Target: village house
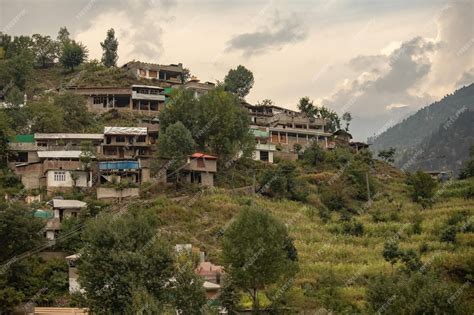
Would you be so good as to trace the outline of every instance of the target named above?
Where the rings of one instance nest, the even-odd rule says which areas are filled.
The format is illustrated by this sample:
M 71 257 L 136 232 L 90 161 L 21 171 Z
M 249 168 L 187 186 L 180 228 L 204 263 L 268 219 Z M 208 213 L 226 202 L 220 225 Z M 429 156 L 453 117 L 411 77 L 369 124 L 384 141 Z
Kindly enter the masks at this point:
M 47 203 L 53 209 L 53 217 L 49 218 L 46 224 L 45 231 L 45 237 L 49 240 L 55 240 L 56 236 L 61 228 L 61 224 L 65 218 L 77 217 L 81 210 L 85 208 L 87 205 L 86 203 L 78 200 L 53 199 Z
M 136 84 L 129 87 L 67 87 L 67 91 L 77 94 L 82 95 L 86 98 L 86 104 L 89 111 L 95 113 L 101 113 L 113 110 L 138 113 L 139 114 L 152 116 L 156 114 L 165 107 L 166 96 L 162 87 L 150 85 L 140 85 Z
M 277 145 L 283 150 L 289 152 L 294 150 L 294 145 L 299 144 L 303 148 L 307 147 L 316 141 L 322 148 L 327 148 L 328 144 L 328 139 L 332 134 L 325 131 L 326 121 L 321 118 L 309 117 L 299 112 L 272 105 L 258 105 L 254 106 L 247 103 L 242 105 L 248 110 L 252 128 L 261 128 L 265 127 L 269 134 L 269 143 Z
M 194 76 L 192 78 L 183 85 L 182 86 L 186 89 L 190 89 L 194 91 L 194 95 L 196 99 L 204 95 L 217 86 L 214 83 L 210 82 L 199 82 L 201 81 Z M 174 87 L 180 87 L 180 85 L 178 85 Z
M 123 65 L 122 68 L 126 70 L 129 74 L 138 79 L 146 79 L 155 80 L 170 84 L 182 84 L 184 71 L 183 67 L 181 63 L 177 64 L 163 65 L 142 62 L 133 60 Z
M 259 129 L 255 128 L 251 128 L 250 130 L 254 137 L 256 141 L 255 149 L 252 154 L 252 158 L 255 160 L 264 162 L 273 163 L 274 159 L 274 153 L 276 150 L 275 144 L 270 143 L 270 132 L 266 130 L 266 128 Z
M 197 152 L 188 157 L 187 163 L 183 170 L 186 181 L 192 183 L 197 183 L 209 187 L 214 187 L 214 176 L 217 171 L 217 157 Z
M 69 288 L 69 292 L 72 293 L 79 292 L 83 293 L 84 291 L 81 287 L 78 281 L 77 261 L 80 259 L 80 254 L 74 254 L 69 256 L 65 257 L 68 263 L 68 272 Z

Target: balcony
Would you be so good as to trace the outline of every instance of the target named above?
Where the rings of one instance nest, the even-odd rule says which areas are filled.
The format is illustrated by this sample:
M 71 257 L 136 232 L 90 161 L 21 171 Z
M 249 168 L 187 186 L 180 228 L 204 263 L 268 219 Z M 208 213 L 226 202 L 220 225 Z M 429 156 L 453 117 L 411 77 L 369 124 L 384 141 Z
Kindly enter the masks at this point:
M 161 94 L 150 94 L 140 93 L 137 91 L 132 91 L 132 99 L 137 100 L 146 100 L 165 101 L 165 96 Z

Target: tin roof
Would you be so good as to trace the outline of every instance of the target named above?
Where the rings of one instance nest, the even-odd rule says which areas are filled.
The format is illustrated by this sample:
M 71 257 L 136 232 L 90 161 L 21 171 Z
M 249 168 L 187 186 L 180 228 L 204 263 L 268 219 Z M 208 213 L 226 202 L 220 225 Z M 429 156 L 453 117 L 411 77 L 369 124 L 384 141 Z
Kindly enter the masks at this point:
M 46 139 L 75 139 L 96 140 L 102 140 L 104 136 L 102 135 L 104 134 L 95 134 L 89 133 L 91 134 L 79 133 L 35 133 L 33 137 L 37 140 Z
M 71 150 L 69 151 L 38 151 L 37 153 L 39 158 L 69 158 L 78 159 L 81 157 L 82 151 L 78 150 Z M 95 159 L 95 156 L 91 157 Z
M 147 127 L 104 127 L 104 134 L 107 135 L 147 135 Z
M 70 200 L 56 199 L 52 199 L 48 204 L 52 205 L 53 208 L 69 209 L 70 208 L 74 209 L 77 208 L 83 208 L 87 206 L 87 203 L 77 200 Z
M 209 155 L 202 153 L 197 152 L 189 156 L 192 158 L 198 158 L 211 159 L 215 159 L 216 161 L 217 157 L 210 155 Z

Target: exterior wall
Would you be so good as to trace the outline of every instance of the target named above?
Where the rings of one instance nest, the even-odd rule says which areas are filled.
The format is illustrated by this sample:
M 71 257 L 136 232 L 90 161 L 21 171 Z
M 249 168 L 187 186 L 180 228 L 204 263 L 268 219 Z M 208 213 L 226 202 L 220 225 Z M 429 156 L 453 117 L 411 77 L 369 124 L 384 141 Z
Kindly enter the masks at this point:
M 34 163 L 36 164 L 25 165 L 27 166 L 18 167 L 14 168 L 14 172 L 21 177 L 21 181 L 26 189 L 36 189 L 40 188 L 41 184 L 42 170 L 42 163 Z
M 146 168 L 142 168 L 141 173 L 141 182 L 150 182 L 150 169 Z
M 253 150 L 252 158 L 253 160 L 260 161 L 260 154 L 261 150 L 257 150 L 255 150 L 254 152 Z M 273 163 L 274 161 L 274 152 L 272 151 L 267 151 L 268 153 L 268 163 Z M 266 151 L 264 150 L 262 150 L 262 151 Z
M 116 190 L 115 188 L 99 187 L 97 189 L 97 199 L 101 199 L 120 198 L 125 198 L 130 197 L 139 196 L 139 188 L 127 188 L 121 191 Z
M 295 161 L 298 159 L 298 155 L 295 153 L 284 152 L 280 151 L 276 151 L 274 154 L 275 159 L 276 158 L 288 160 Z
M 195 159 L 190 159 L 189 164 L 187 167 L 188 171 L 189 170 L 204 172 L 216 172 L 217 170 L 217 160 L 213 159 L 205 159 L 204 162 L 204 167 L 200 167 L 198 164 L 198 159 L 194 158 Z
M 48 170 L 47 173 L 46 177 L 47 181 L 46 183 L 48 188 L 63 187 L 89 187 L 88 183 L 87 182 L 87 172 L 83 171 L 74 171 L 76 174 L 78 178 L 74 186 L 74 181 L 72 180 L 71 171 L 65 170 Z M 54 176 L 55 172 L 59 172 L 57 171 L 61 171 L 65 172 L 65 180 L 63 181 L 55 181 Z
M 214 174 L 212 173 L 201 173 L 201 183 L 203 186 L 212 187 L 214 186 Z

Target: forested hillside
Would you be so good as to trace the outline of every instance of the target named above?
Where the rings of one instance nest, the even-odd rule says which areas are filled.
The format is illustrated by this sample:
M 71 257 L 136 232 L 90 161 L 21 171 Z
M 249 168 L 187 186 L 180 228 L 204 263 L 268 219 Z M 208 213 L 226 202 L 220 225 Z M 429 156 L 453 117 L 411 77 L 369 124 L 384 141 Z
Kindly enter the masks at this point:
M 432 104 L 418 111 L 418 112 L 384 132 L 373 140 L 372 150 L 376 152 L 392 147 L 396 148 L 395 161 L 396 165 L 410 170 L 419 167 L 439 167 L 444 166 L 449 169 L 454 171 L 458 169 L 459 165 L 457 160 L 448 159 L 444 162 L 432 154 L 428 157 L 423 152 L 424 149 L 428 150 L 435 146 L 439 148 L 443 146 L 447 146 L 445 150 L 449 150 L 449 147 L 456 146 L 464 146 L 466 150 L 462 150 L 462 156 L 466 157 L 469 146 L 469 142 L 467 138 L 456 138 L 455 144 L 452 137 L 449 142 L 438 137 L 430 137 L 435 133 L 446 134 L 446 131 L 452 128 L 456 125 L 456 130 L 449 131 L 448 134 L 459 132 L 460 128 L 467 131 L 469 128 L 469 120 L 465 117 L 457 123 L 457 119 L 461 118 L 463 112 L 470 110 L 474 110 L 474 83 L 458 90 L 452 94 L 445 97 L 440 101 Z M 429 158 L 431 162 L 423 164 L 421 161 Z M 459 124 L 467 124 L 465 127 Z

